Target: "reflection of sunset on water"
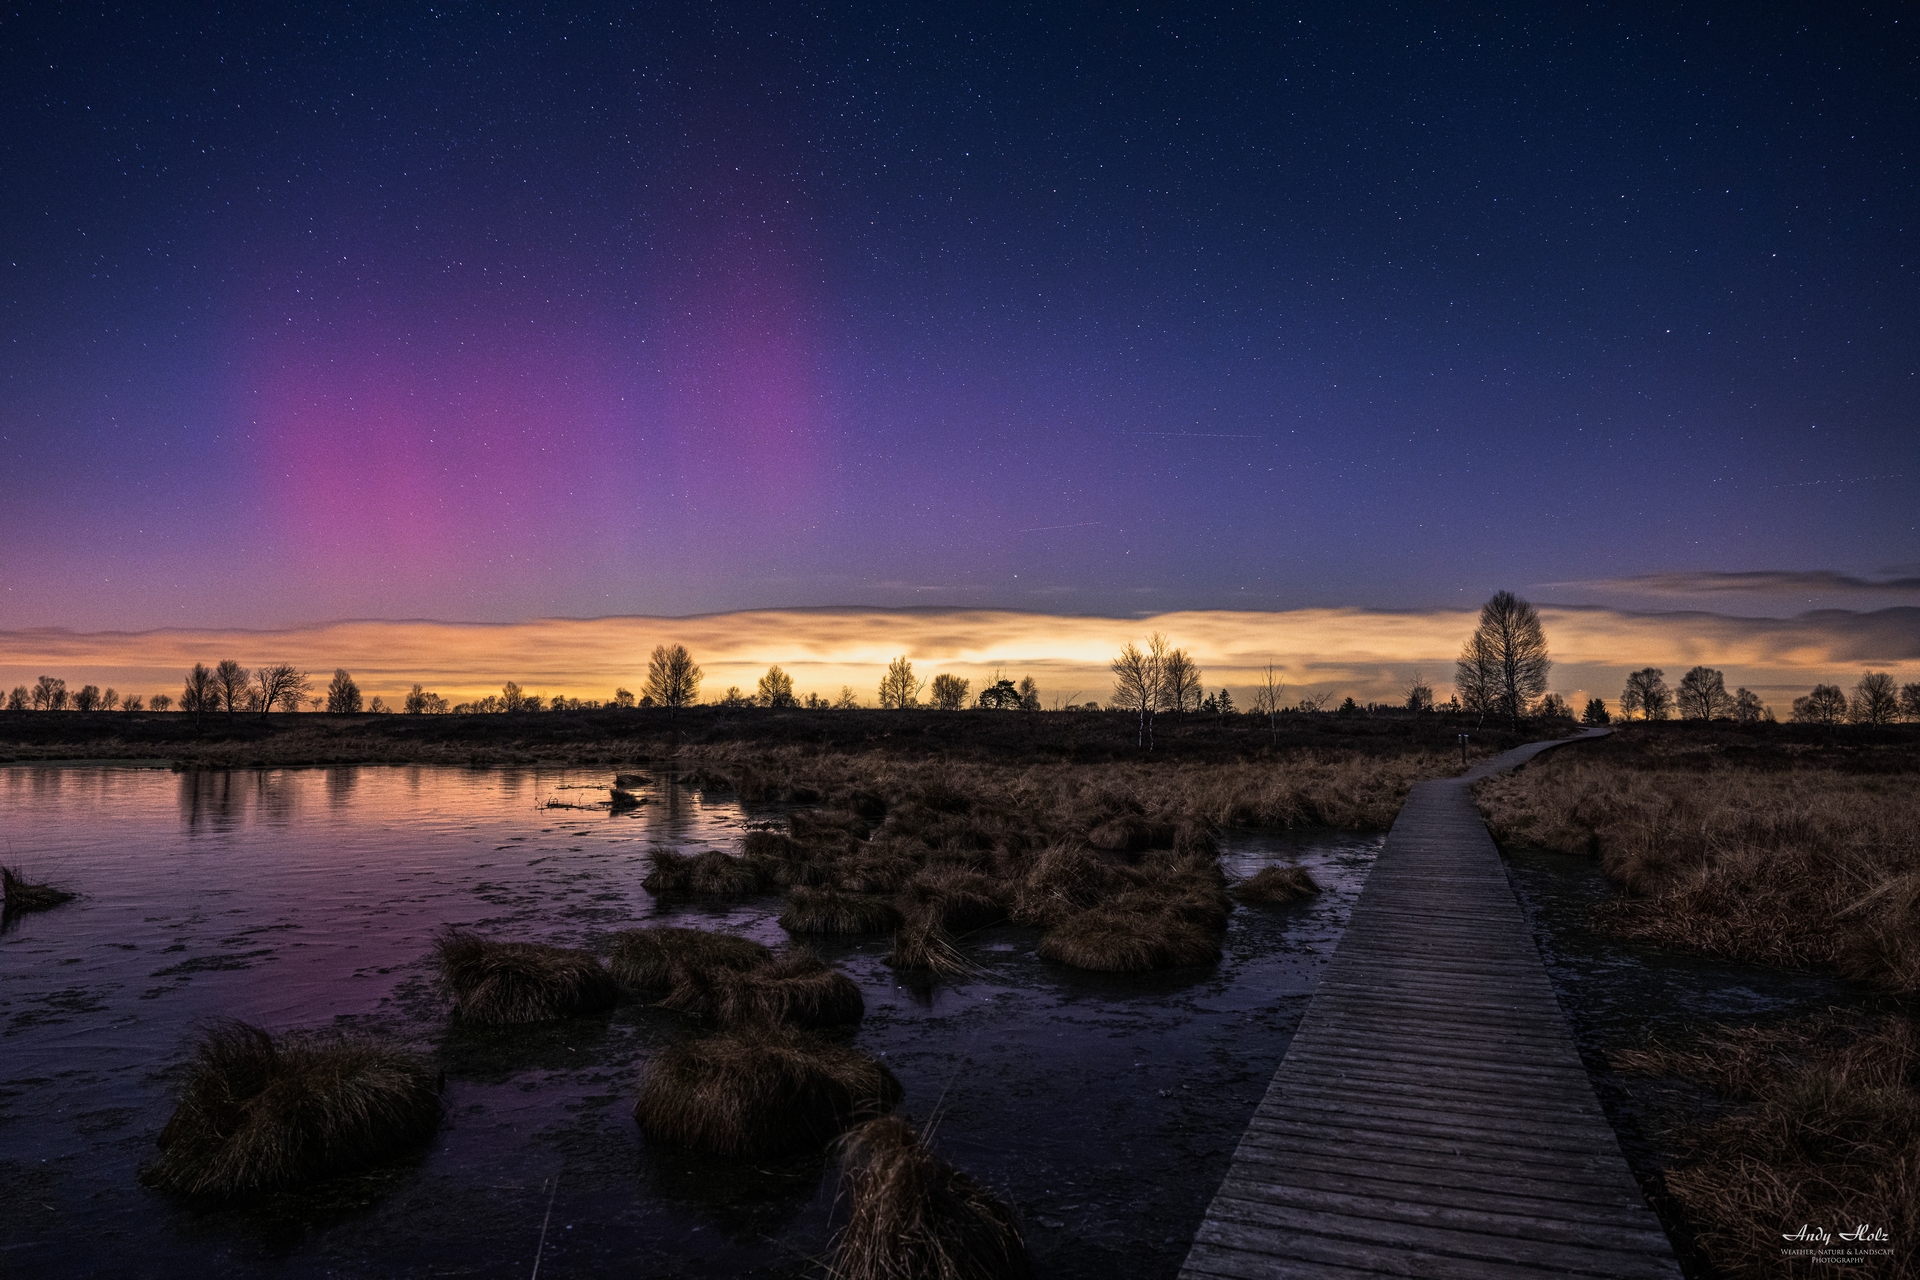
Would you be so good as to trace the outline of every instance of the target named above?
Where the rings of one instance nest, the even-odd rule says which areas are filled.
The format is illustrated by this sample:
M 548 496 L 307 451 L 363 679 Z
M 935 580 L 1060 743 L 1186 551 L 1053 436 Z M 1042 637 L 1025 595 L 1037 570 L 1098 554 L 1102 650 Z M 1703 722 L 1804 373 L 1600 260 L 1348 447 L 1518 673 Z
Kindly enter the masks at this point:
M 718 699 L 730 685 L 749 691 L 770 663 L 792 672 L 798 692 L 832 695 L 846 684 L 868 705 L 887 662 L 904 653 L 922 677 L 949 670 L 982 685 L 995 669 L 1038 679 L 1046 705 L 1109 698 L 1108 660 L 1126 642 L 1160 630 L 1201 664 L 1207 687 L 1250 691 L 1266 664 L 1275 665 L 1293 697 L 1312 692 L 1392 702 L 1417 669 L 1445 696 L 1455 657 L 1476 616 L 1468 611 L 1395 612 L 1346 609 L 1179 612 L 1137 619 L 1056 616 L 1004 610 L 761 610 L 680 618 L 549 619 L 522 623 L 342 622 L 278 631 L 196 630 L 82 633 L 48 629 L 3 633 L 0 684 L 30 683 L 43 672 L 133 692 L 176 691 L 182 673 L 196 661 L 291 662 L 323 678 L 338 666 L 352 671 L 365 693 L 394 703 L 417 681 L 455 701 L 495 692 L 506 679 L 540 694 L 606 699 L 618 685 L 638 690 L 653 645 L 684 642 L 705 669 L 702 700 Z M 1910 679 L 1920 672 L 1920 609 L 1814 613 L 1791 619 L 1743 618 L 1697 612 L 1658 614 L 1546 607 L 1541 610 L 1556 668 L 1550 686 L 1566 696 L 1617 697 L 1625 671 L 1645 665 L 1663 666 L 1673 678 L 1697 662 L 1724 669 L 1729 687 L 1745 684 L 1778 703 L 1821 679 L 1851 684 L 1868 665 Z

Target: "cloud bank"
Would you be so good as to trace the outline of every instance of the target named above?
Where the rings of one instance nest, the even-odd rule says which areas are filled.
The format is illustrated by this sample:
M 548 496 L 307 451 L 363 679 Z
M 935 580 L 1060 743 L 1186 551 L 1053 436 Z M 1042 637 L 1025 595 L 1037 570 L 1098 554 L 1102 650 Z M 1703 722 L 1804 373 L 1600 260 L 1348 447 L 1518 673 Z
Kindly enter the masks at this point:
M 41 673 L 140 694 L 177 693 L 182 673 L 196 661 L 289 662 L 315 673 L 317 686 L 338 666 L 351 670 L 367 694 L 394 699 L 417 681 L 457 701 L 496 691 L 508 679 L 534 692 L 606 699 L 618 685 L 639 691 L 652 646 L 684 642 L 706 670 L 702 698 L 716 698 L 731 684 L 750 690 L 769 663 L 786 667 L 800 692 L 836 693 L 845 684 L 871 705 L 880 674 L 895 655 L 907 655 L 923 678 L 947 670 L 980 683 L 996 670 L 1038 679 L 1046 702 L 1105 700 L 1111 695 L 1107 662 L 1122 644 L 1160 630 L 1196 658 L 1209 689 L 1227 686 L 1243 701 L 1269 662 L 1278 668 L 1292 699 L 1306 692 L 1394 701 L 1417 670 L 1446 697 L 1454 658 L 1476 619 L 1472 611 L 1389 612 L 1352 609 L 1175 612 L 1141 619 L 1053 615 L 995 610 L 825 608 L 753 611 L 674 618 L 616 617 L 479 624 L 420 621 L 345 621 L 274 631 L 171 629 L 132 633 L 40 629 L 0 632 L 0 688 L 31 683 Z M 1744 684 L 1779 704 L 1821 679 L 1850 685 L 1867 666 L 1920 680 L 1920 608 L 1814 612 L 1787 619 L 1737 617 L 1704 612 L 1632 613 L 1600 608 L 1544 607 L 1542 617 L 1556 665 L 1550 687 L 1568 697 L 1617 697 L 1625 672 L 1648 664 L 1665 668 L 1671 680 L 1698 662 L 1724 669 L 1730 686 Z
M 1920 576 L 1899 576 L 1874 579 L 1825 570 L 1802 571 L 1760 570 L 1756 571 L 1679 571 L 1551 584 L 1545 586 L 1671 597 L 1698 595 L 1827 595 L 1847 593 L 1898 595 L 1920 595 Z

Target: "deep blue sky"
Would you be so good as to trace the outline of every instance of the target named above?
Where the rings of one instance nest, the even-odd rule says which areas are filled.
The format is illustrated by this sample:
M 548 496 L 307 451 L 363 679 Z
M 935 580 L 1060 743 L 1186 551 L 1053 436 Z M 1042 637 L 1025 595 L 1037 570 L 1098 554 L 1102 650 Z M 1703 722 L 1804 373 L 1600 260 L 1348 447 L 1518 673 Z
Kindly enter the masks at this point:
M 253 14 L 15 5 L 0 22 L 0 626 L 275 625 L 341 616 L 491 619 L 833 604 L 990 605 L 1069 612 L 1471 604 L 1502 585 L 1559 601 L 1639 599 L 1614 579 L 1693 571 L 1826 570 L 1869 577 L 1920 573 L 1920 324 L 1915 259 L 1917 16 L 1896 6 L 1537 6 L 1532 13 L 1350 6 L 982 9 L 974 6 L 656 6 L 580 13 L 459 5 L 279 6 Z M 1913 603 L 1914 591 L 1803 599 L 1783 588 L 1778 605 Z

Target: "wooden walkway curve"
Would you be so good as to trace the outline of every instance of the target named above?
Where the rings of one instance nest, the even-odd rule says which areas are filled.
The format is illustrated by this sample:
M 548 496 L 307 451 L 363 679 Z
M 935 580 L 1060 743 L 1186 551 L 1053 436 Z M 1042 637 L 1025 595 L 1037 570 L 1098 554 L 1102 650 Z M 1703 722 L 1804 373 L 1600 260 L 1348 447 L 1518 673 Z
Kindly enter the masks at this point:
M 1545 741 L 1509 751 L 1456 778 L 1418 784 L 1398 817 L 1315 995 L 1206 1215 L 1181 1274 L 1193 1278 L 1409 1276 L 1430 1280 L 1573 1276 L 1678 1279 L 1680 1272 L 1669 1242 L 1631 1175 L 1585 1071 L 1504 867 L 1466 788 L 1560 743 Z

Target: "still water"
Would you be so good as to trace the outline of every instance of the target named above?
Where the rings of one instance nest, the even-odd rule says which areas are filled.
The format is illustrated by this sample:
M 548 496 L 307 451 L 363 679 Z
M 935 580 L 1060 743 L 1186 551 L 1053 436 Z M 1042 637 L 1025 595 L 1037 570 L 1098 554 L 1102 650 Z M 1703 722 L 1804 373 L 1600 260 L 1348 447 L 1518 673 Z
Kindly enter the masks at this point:
M 645 923 L 699 924 L 780 944 L 777 897 L 704 904 L 654 899 L 641 888 L 650 846 L 737 851 L 744 825 L 785 814 L 651 779 L 634 814 L 585 807 L 605 798 L 607 772 L 375 767 L 175 774 L 161 767 L 0 766 L 0 855 L 80 898 L 11 923 L 0 949 L 0 1273 L 42 1276 L 528 1275 L 539 1248 L 542 1277 L 803 1275 L 825 1254 L 835 1226 L 835 1176 L 824 1155 L 755 1165 L 647 1144 L 628 1113 L 647 1058 L 691 1029 L 679 1015 L 628 1002 L 611 1016 L 486 1032 L 451 1027 L 429 952 L 434 930 L 453 923 L 499 937 L 605 949 L 613 932 Z M 962 946 L 979 971 L 959 983 L 912 985 L 883 964 L 885 938 L 815 945 L 861 985 L 869 1012 L 851 1042 L 890 1065 L 905 1087 L 904 1115 L 937 1123 L 935 1147 L 1018 1206 L 1040 1274 L 1052 1277 L 1172 1277 L 1334 946 L 1382 838 L 1326 832 L 1229 834 L 1224 861 L 1236 879 L 1277 861 L 1303 863 L 1327 891 L 1295 908 L 1235 910 L 1220 966 L 1147 975 L 1086 975 L 1036 958 L 1037 931 L 1007 927 L 975 933 Z M 200 1028 L 213 1017 L 241 1017 L 274 1030 L 344 1024 L 382 1031 L 433 1055 L 446 1072 L 446 1120 L 434 1143 L 411 1161 L 243 1208 L 196 1209 L 138 1184 Z

